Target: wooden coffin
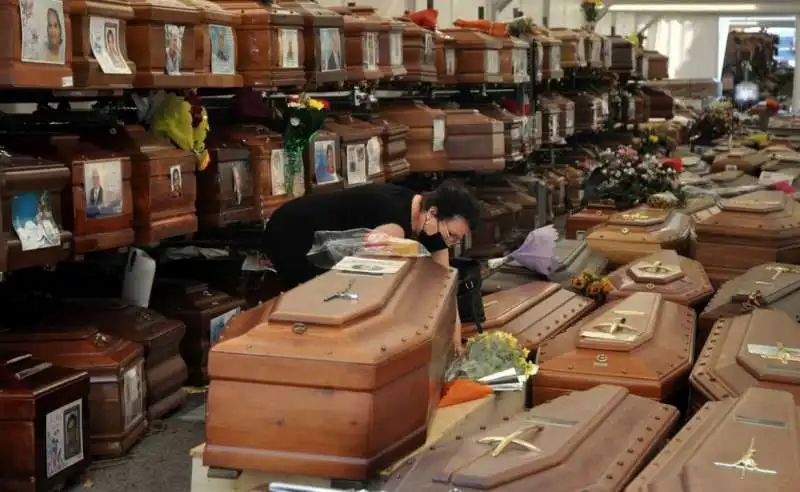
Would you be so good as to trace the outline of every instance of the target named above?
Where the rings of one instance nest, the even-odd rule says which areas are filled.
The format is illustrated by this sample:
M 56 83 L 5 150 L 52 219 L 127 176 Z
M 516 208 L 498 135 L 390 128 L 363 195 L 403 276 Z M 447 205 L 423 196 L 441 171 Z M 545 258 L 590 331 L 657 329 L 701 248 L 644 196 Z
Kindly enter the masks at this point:
M 29 353 L 2 351 L 0 355 L 0 419 L 3 431 L 0 441 L 0 460 L 3 464 L 0 474 L 0 488 L 7 491 L 22 492 L 47 492 L 58 489 L 80 477 L 90 463 L 88 410 L 89 378 L 86 372 L 55 366 L 51 363 L 32 357 Z
M 404 63 L 407 73 L 403 80 L 409 82 L 420 82 L 433 83 L 437 82 L 437 62 L 435 37 L 433 32 L 422 28 L 408 20 L 402 20 L 403 25 L 402 48 Z
M 187 368 L 180 354 L 180 344 L 187 329 L 182 322 L 167 318 L 153 310 L 131 305 L 119 299 L 90 299 L 65 302 L 56 308 L 56 316 L 76 322 L 90 324 L 106 334 L 141 345 L 144 350 L 144 378 L 146 385 L 146 403 L 147 418 L 151 422 L 160 418 L 181 405 L 186 397 L 183 386 L 187 378 Z
M 770 160 L 770 156 L 752 149 L 744 148 L 738 148 L 730 151 L 718 154 L 714 159 L 711 165 L 711 170 L 715 172 L 732 171 L 739 170 L 749 175 L 757 176 L 760 172 L 762 166 Z
M 515 37 L 511 37 L 512 48 L 511 71 L 514 83 L 526 83 L 531 81 L 531 77 L 529 69 L 530 59 L 530 44 L 526 41 Z M 504 75 L 507 72 L 503 71 Z
M 565 28 L 549 28 L 550 36 L 561 42 L 561 66 L 564 68 L 581 68 L 587 66 L 586 52 L 585 35 L 582 31 Z
M 636 396 L 620 386 L 601 385 L 586 391 L 576 392 L 518 414 L 468 437 L 433 447 L 411 460 L 387 481 L 386 492 L 491 491 L 544 490 L 550 492 L 571 492 L 597 489 L 619 491 L 644 465 L 651 454 L 661 446 L 678 420 L 679 413 L 675 408 Z
M 702 263 L 712 282 L 723 282 L 731 279 L 754 267 L 770 262 L 777 262 L 793 264 L 800 262 L 800 241 L 798 241 L 800 205 L 781 191 L 759 191 L 729 199 L 721 199 L 718 204 L 697 215 L 695 229 L 697 240 L 695 259 Z
M 697 411 L 706 401 L 718 401 L 741 396 L 751 387 L 767 388 L 789 392 L 794 396 L 796 402 L 800 402 L 800 381 L 793 377 L 800 358 L 800 329 L 795 318 L 784 311 L 772 309 L 756 309 L 746 314 L 719 320 L 712 329 L 690 377 L 691 389 L 690 410 Z
M 630 99 L 633 101 L 633 113 L 628 113 L 633 115 L 632 121 L 639 123 L 647 123 L 651 117 L 650 110 L 649 99 L 641 94 L 637 93 L 633 93 Z M 631 103 L 629 101 L 629 109 Z
M 555 283 L 535 281 L 484 296 L 483 302 L 486 319 L 482 324 L 484 330 L 499 330 L 514 335 L 525 348 L 533 351 L 544 341 L 556 336 L 578 321 L 596 306 L 593 300 L 579 296 Z M 465 323 L 461 329 L 465 337 L 476 333 L 476 326 L 472 323 Z
M 380 71 L 385 78 L 403 77 L 407 73 L 404 62 L 403 41 L 403 35 L 404 27 L 403 23 L 378 15 L 375 8 L 367 5 L 355 5 L 349 4 L 347 10 L 352 14 L 370 21 L 378 23 L 381 27 L 378 33 L 379 52 L 377 62 Z
M 589 30 L 582 30 L 585 37 L 584 49 L 585 57 L 588 66 L 595 69 L 604 69 L 611 68 L 606 66 L 606 53 L 610 48 L 610 42 L 607 42 L 606 37 Z
M 505 167 L 505 144 L 503 123 L 499 121 L 484 115 L 473 109 L 445 109 L 446 132 L 447 136 L 445 144 L 448 160 L 448 171 L 502 171 Z
M 343 189 L 345 181 L 344 170 L 345 163 L 341 160 L 341 144 L 339 134 L 326 130 L 322 130 L 317 133 L 309 144 L 305 157 L 304 171 L 306 175 L 306 189 L 311 193 L 318 193 L 336 191 Z
M 699 156 L 693 155 L 681 157 L 683 166 L 685 171 L 691 172 L 699 175 L 704 176 L 710 173 L 711 169 L 709 163 L 705 162 Z
M 669 58 L 656 51 L 650 50 L 644 50 L 642 53 L 643 64 L 639 69 L 643 79 L 648 80 L 660 80 L 669 78 Z
M 526 188 L 503 178 L 493 182 L 489 180 L 493 179 L 488 177 L 476 190 L 476 193 L 479 198 L 495 201 L 499 203 L 504 203 L 517 209 L 515 213 L 515 228 L 523 235 L 527 235 L 529 232 L 537 227 L 537 203 L 535 198 L 529 194 Z
M 380 137 L 380 148 L 381 152 L 379 160 L 383 168 L 385 181 L 392 181 L 403 177 L 409 174 L 410 170 L 410 165 L 407 159 L 409 127 L 403 124 L 378 118 L 371 121 L 374 125 L 379 126 L 383 130 Z M 371 162 L 369 152 L 368 154 L 368 167 Z
M 206 169 L 197 173 L 197 199 L 196 204 L 199 228 L 211 230 L 225 227 L 232 224 L 257 220 L 261 218 L 261 206 L 257 189 L 258 177 L 248 148 L 240 142 L 227 142 L 212 134 L 206 141 L 206 147 L 210 156 L 210 162 Z
M 0 154 L 0 172 L 3 176 L 0 191 L 2 198 L 2 229 L 3 237 L 0 243 L 0 273 L 38 266 L 54 265 L 72 256 L 72 233 L 63 228 L 62 196 L 70 182 L 71 174 L 68 168 L 57 162 L 35 158 L 4 150 Z
M 375 143 L 380 144 L 380 137 L 382 130 L 376 126 L 354 118 L 350 115 L 342 115 L 329 119 L 323 127 L 330 132 L 337 134 L 340 142 L 340 153 L 339 158 L 343 168 L 344 185 L 348 187 L 362 185 L 370 182 L 372 177 L 379 181 L 383 181 L 383 171 L 378 160 L 376 163 L 373 159 L 372 174 L 369 173 L 367 151 L 370 146 L 373 154 L 379 160 L 380 150 L 374 148 Z
M 543 80 L 561 79 L 564 73 L 561 62 L 562 58 L 562 46 L 561 41 L 552 36 L 545 30 L 537 29 L 535 37 L 536 41 L 542 49 L 540 53 L 542 56 L 536 59 L 541 66 L 542 76 Z
M 581 209 L 567 217 L 565 229 L 565 238 L 572 239 L 583 240 L 589 230 L 596 226 L 604 224 L 613 215 L 617 213 L 617 209 L 613 205 L 607 204 L 597 203 Z
M 670 120 L 674 118 L 675 104 L 673 97 L 661 89 L 650 88 L 646 86 L 641 87 L 642 97 L 647 99 L 647 107 L 649 111 L 648 118 Z
M 195 28 L 202 22 L 203 14 L 199 8 L 178 0 L 128 0 L 134 11 L 134 18 L 128 21 L 126 34 L 127 38 L 128 54 L 136 68 L 134 84 L 137 88 L 153 88 L 174 89 L 204 87 L 209 83 L 208 77 L 197 72 L 197 50 L 199 41 Z
M 131 183 L 134 197 L 134 219 L 135 243 L 143 245 L 154 244 L 164 239 L 196 232 L 198 225 L 195 206 L 197 191 L 195 172 L 196 158 L 191 153 L 178 149 L 169 142 L 158 139 L 139 126 L 128 126 L 111 134 L 93 135 L 95 144 L 118 153 L 130 156 L 132 167 Z
M 136 66 L 128 57 L 126 32 L 127 22 L 134 17 L 134 12 L 129 3 L 121 0 L 104 0 L 100 1 L 72 0 L 69 14 L 72 26 L 72 66 L 74 86 L 84 88 L 122 89 L 132 87 Z
M 204 86 L 228 88 L 242 86 L 243 80 L 242 76 L 236 73 L 237 61 L 237 29 L 242 21 L 240 13 L 229 10 L 214 2 L 207 0 L 180 0 L 185 4 L 195 7 L 201 12 L 200 19 L 194 28 L 195 34 L 195 55 L 194 70 L 196 74 L 203 76 Z
M 347 80 L 354 81 L 375 80 L 387 77 L 386 69 L 380 65 L 380 42 L 381 36 L 387 34 L 389 30 L 389 25 L 380 21 L 374 17 L 362 17 L 353 14 L 348 7 L 331 7 L 331 11 L 342 15 L 344 23 L 345 68 L 347 73 Z
M 455 38 L 441 31 L 437 30 L 434 34 L 435 38 L 436 54 L 437 82 L 442 85 L 453 85 L 458 84 L 456 45 Z
M 229 329 L 238 336 L 224 339 L 212 348 L 209 358 L 209 388 L 204 463 L 209 466 L 362 480 L 424 444 L 428 419 L 439 401 L 443 374 L 452 350 L 452 331 L 456 317 L 456 273 L 426 259 L 396 260 L 397 272 L 378 275 L 338 271 L 330 271 L 235 319 Z M 339 422 L 348 422 L 346 434 Z M 397 394 L 404 395 L 400 406 Z
M 756 490 L 775 492 L 793 492 L 800 480 L 800 455 L 797 451 L 798 435 L 797 428 L 798 410 L 790 393 L 771 389 L 753 388 L 744 393 L 742 397 L 706 404 L 683 428 L 675 437 L 626 488 L 624 492 L 647 492 L 651 491 L 682 492 L 724 490 L 730 492 L 749 492 Z
M 575 103 L 571 100 L 557 93 L 553 93 L 550 97 L 550 100 L 555 102 L 559 107 L 560 111 L 559 116 L 559 123 L 558 128 L 560 137 L 565 138 L 574 134 L 575 132 Z
M 580 93 L 569 97 L 574 104 L 574 131 L 583 132 L 600 130 L 603 124 L 602 103 L 602 99 L 588 93 Z
M 36 137 L 29 139 L 17 138 L 10 148 L 24 150 L 28 154 L 59 162 L 67 166 L 71 170 L 70 188 L 60 195 L 65 229 L 72 231 L 75 255 L 130 246 L 134 241 L 130 159 L 99 148 L 75 135 L 59 135 L 46 140 Z
M 431 108 L 419 102 L 415 102 L 410 105 L 399 103 L 383 105 L 379 108 L 380 116 L 390 121 L 409 126 L 409 131 L 407 141 L 408 150 L 407 157 L 412 172 L 433 172 L 449 170 L 449 164 L 448 155 L 445 151 L 446 131 L 446 121 L 445 114 L 442 110 Z
M 586 240 L 589 248 L 606 256 L 612 264 L 626 264 L 662 250 L 676 250 L 680 253 L 688 253 L 689 241 L 691 233 L 691 221 L 688 216 L 669 210 L 645 208 L 638 208 L 625 212 L 620 212 L 611 216 L 606 223 L 595 227 L 586 234 Z
M 0 7 L 0 18 L 4 19 L 7 36 L 0 54 L 0 86 L 18 88 L 37 88 L 60 89 L 73 87 L 74 83 L 72 68 L 72 24 L 70 19 L 71 1 L 25 2 L 27 9 L 23 17 L 19 0 L 3 1 Z M 51 26 L 52 30 L 45 28 Z
M 499 121 L 503 124 L 505 157 L 506 162 L 511 163 L 521 160 L 523 158 L 522 149 L 523 140 L 522 129 L 524 117 L 516 115 L 494 104 L 490 105 L 477 108 L 482 115 Z M 451 138 L 455 136 L 451 132 Z
M 512 210 L 503 204 L 496 201 L 490 201 L 480 200 L 481 213 L 478 227 L 470 233 L 470 245 L 467 256 L 473 257 L 490 258 L 509 253 L 509 245 L 503 243 L 513 230 L 515 221 Z
M 172 319 L 178 320 L 185 325 L 185 334 L 180 340 L 180 354 L 188 369 L 188 385 L 203 386 L 208 384 L 207 366 L 210 347 L 217 341 L 231 319 L 239 314 L 245 305 L 244 300 L 230 296 L 220 291 L 210 289 L 207 284 L 190 280 L 160 278 L 155 282 L 151 303 L 152 307 Z
M 679 212 L 692 217 L 693 222 L 696 221 L 700 214 L 714 206 L 718 202 L 714 196 L 706 195 L 701 195 L 699 196 L 687 198 L 684 206 L 676 210 Z
M 552 144 L 561 142 L 562 138 L 560 135 L 562 132 L 560 128 L 561 110 L 557 102 L 547 97 L 540 97 L 540 103 L 542 118 L 542 143 L 547 144 Z
M 627 297 L 637 292 L 653 292 L 661 294 L 664 299 L 693 307 L 700 306 L 708 300 L 714 292 L 713 288 L 701 264 L 694 260 L 680 256 L 674 250 L 664 250 L 636 261 L 622 267 L 609 274 L 608 278 L 614 286 L 608 294 L 608 299 L 619 299 Z
M 253 0 L 216 0 L 220 6 L 241 16 L 241 20 L 236 29 L 236 72 L 242 76 L 245 87 L 301 87 L 305 85 L 305 52 L 303 18 L 299 13 L 276 5 L 269 5 Z
M 303 31 L 305 54 L 304 58 L 307 84 L 314 88 L 332 84 L 337 85 L 342 84 L 347 78 L 345 55 L 344 21 L 342 16 L 312 1 L 299 0 L 279 3 L 281 7 L 295 11 L 303 17 L 304 27 Z
M 457 70 L 456 75 L 459 83 L 473 84 L 488 83 L 500 83 L 504 81 L 501 72 L 501 51 L 503 44 L 501 40 L 474 29 L 454 28 L 450 28 L 441 30 L 455 40 L 455 50 Z
M 532 379 L 531 392 L 533 404 L 539 404 L 571 391 L 588 389 L 598 384 L 613 382 L 627 387 L 632 393 L 659 401 L 671 401 L 686 387 L 687 377 L 693 362 L 693 342 L 695 312 L 687 306 L 668 301 L 661 294 L 641 292 L 606 304 L 569 328 L 559 336 L 540 344 L 537 360 L 539 371 Z
M 90 425 L 90 454 L 94 456 L 118 456 L 124 454 L 145 432 L 147 425 L 145 413 L 146 389 L 143 366 L 143 350 L 141 345 L 101 332 L 95 327 L 77 320 L 68 320 L 68 324 L 63 320 L 52 323 L 43 322 L 35 326 L 14 326 L 0 333 L 0 349 L 26 352 L 59 366 L 87 372 L 90 377 L 90 388 L 88 410 Z
M 636 48 L 630 41 L 618 36 L 610 36 L 611 48 L 611 71 L 618 73 L 623 73 L 630 74 L 636 70 Z
M 289 199 L 287 192 L 285 179 L 286 175 L 285 171 L 286 155 L 283 146 L 283 138 L 278 134 L 270 131 L 265 126 L 251 125 L 235 125 L 222 130 L 230 142 L 239 142 L 249 151 L 256 185 L 256 211 L 254 215 L 256 219 L 267 218 L 281 205 Z
M 539 149 L 541 147 L 543 140 L 543 111 L 535 111 L 532 116 L 529 116 L 529 125 L 531 136 L 531 143 L 530 152 Z
M 758 190 L 758 179 L 739 170 L 734 170 L 727 170 L 709 174 L 707 177 L 711 181 L 713 189 L 721 196 L 726 197 L 734 197 Z

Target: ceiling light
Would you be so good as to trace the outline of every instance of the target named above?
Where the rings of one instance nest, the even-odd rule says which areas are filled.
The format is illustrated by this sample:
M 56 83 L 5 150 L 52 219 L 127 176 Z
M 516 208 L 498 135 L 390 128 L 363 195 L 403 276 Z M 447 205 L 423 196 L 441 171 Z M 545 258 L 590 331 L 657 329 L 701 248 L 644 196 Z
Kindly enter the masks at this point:
M 713 4 L 675 3 L 653 4 L 630 4 L 621 3 L 609 5 L 608 10 L 611 12 L 658 12 L 703 13 L 744 13 L 759 12 L 762 6 L 755 4 Z M 765 9 L 769 10 L 770 6 Z

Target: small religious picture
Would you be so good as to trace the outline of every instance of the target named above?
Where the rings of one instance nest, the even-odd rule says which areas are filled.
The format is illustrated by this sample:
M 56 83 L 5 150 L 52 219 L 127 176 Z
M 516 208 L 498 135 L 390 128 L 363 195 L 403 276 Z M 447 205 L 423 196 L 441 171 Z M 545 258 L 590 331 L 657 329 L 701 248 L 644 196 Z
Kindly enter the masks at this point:
M 424 64 L 429 65 L 435 65 L 435 49 L 434 40 L 432 34 L 426 33 L 424 37 L 424 50 L 423 54 Z
M 364 33 L 362 37 L 362 46 L 363 66 L 365 70 L 377 70 L 378 66 L 378 33 Z
M 40 191 L 38 192 L 25 192 L 12 197 L 11 204 L 12 225 L 19 238 L 22 251 L 28 251 L 58 246 L 61 242 L 60 230 L 53 215 L 49 192 Z
M 446 49 L 445 54 L 445 67 L 447 75 L 456 75 L 456 54 L 454 49 L 450 48 L 451 49 Z
M 241 313 L 241 308 L 236 308 L 214 318 L 210 322 L 210 330 L 209 337 L 211 345 L 215 344 L 219 339 L 225 328 L 232 318 Z
M 278 196 L 286 194 L 286 154 L 284 149 L 273 149 L 271 152 L 271 192 L 273 196 Z
M 182 178 L 181 169 L 180 165 L 175 165 L 170 167 L 169 172 L 170 186 L 170 190 L 173 197 L 182 196 Z
M 339 181 L 337 170 L 336 147 L 336 143 L 331 140 L 316 141 L 314 145 L 315 165 L 315 175 L 317 184 L 335 183 Z
M 389 36 L 390 58 L 390 64 L 394 66 L 404 65 L 403 43 L 402 32 L 391 32 Z
M 84 460 L 83 437 L 83 416 L 82 400 L 76 400 L 48 413 L 45 419 L 46 475 L 48 479 L 60 472 Z
M 141 362 L 125 371 L 123 378 L 123 400 L 124 428 L 126 429 L 132 425 L 143 413 L 143 394 L 144 390 L 143 386 L 142 369 Z
M 320 56 L 320 69 L 324 72 L 329 71 L 342 70 L 342 47 L 340 30 L 336 28 L 324 28 L 319 30 Z
M 211 42 L 211 71 L 215 74 L 235 74 L 235 50 L 232 27 L 228 26 L 214 25 L 209 25 L 209 35 Z
M 382 147 L 379 137 L 375 136 L 368 141 L 366 146 L 367 158 L 367 167 L 368 175 L 373 176 L 382 173 L 381 158 Z
M 90 41 L 92 52 L 99 65 L 102 72 L 108 74 L 130 74 L 131 71 L 122 54 L 119 43 L 120 38 L 119 33 L 119 20 L 110 18 L 91 16 L 89 20 L 89 29 Z
M 243 192 L 242 188 L 243 184 L 242 182 L 244 170 L 244 162 L 234 162 L 231 167 L 232 177 L 233 205 L 241 205 L 243 196 Z
M 182 44 L 185 27 L 172 24 L 165 24 L 165 43 L 166 59 L 165 70 L 168 75 L 179 75 L 181 71 Z
M 21 31 L 21 61 L 34 63 L 57 64 L 63 65 L 65 61 L 66 35 L 65 29 L 63 5 L 61 0 L 19 0 Z M 11 29 L 11 25 L 6 25 L 6 29 Z
M 280 29 L 278 32 L 278 41 L 280 49 L 280 64 L 281 68 L 299 68 L 299 43 L 298 30 L 294 29 Z
M 366 172 L 366 150 L 364 144 L 360 145 L 349 145 L 346 147 L 347 163 L 347 182 L 349 185 L 353 185 L 366 183 L 367 179 Z
M 432 124 L 433 128 L 432 150 L 435 152 L 440 151 L 444 151 L 445 149 L 444 145 L 446 133 L 445 121 L 442 119 L 434 119 Z
M 120 160 L 110 160 L 109 161 L 89 162 L 84 165 L 84 188 L 86 204 L 86 218 L 98 218 L 121 215 L 123 208 L 122 173 Z

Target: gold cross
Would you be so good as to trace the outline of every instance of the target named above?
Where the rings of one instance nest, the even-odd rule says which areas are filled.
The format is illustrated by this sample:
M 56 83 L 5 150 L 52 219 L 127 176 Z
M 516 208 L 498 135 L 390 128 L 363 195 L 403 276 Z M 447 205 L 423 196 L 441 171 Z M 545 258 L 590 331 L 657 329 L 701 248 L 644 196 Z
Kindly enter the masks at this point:
M 775 470 L 763 469 L 760 468 L 754 458 L 756 452 L 755 443 L 755 438 L 752 438 L 749 447 L 740 459 L 732 463 L 714 462 L 714 465 L 719 467 L 739 470 L 741 473 L 740 479 L 743 480 L 748 472 L 772 475 L 776 475 L 779 473 Z
M 649 214 L 640 212 L 629 212 L 624 214 L 620 217 L 625 220 L 638 221 L 643 221 L 648 220 L 651 218 Z
M 520 436 L 529 431 L 535 431 L 537 434 L 542 431 L 543 427 L 535 424 L 529 424 L 506 436 L 502 437 L 485 437 L 478 440 L 478 444 L 487 444 L 495 446 L 490 455 L 496 457 L 500 455 L 511 444 L 521 447 L 531 452 L 542 453 L 541 449 L 527 441 L 520 439 Z
M 770 271 L 775 272 L 771 278 L 772 281 L 777 280 L 782 274 L 787 273 L 797 274 L 800 273 L 800 269 L 778 265 L 774 265 L 770 266 L 766 266 L 766 270 Z
M 668 273 L 673 271 L 676 268 L 671 266 L 666 266 L 660 261 L 656 261 L 651 264 L 643 264 L 638 266 L 639 269 L 648 273 Z
M 771 347 L 767 350 L 772 353 L 761 353 L 759 354 L 762 359 L 769 360 L 778 360 L 782 365 L 787 365 L 791 362 L 800 362 L 800 351 L 797 349 L 789 348 L 785 347 L 782 343 L 778 342 L 775 347 Z

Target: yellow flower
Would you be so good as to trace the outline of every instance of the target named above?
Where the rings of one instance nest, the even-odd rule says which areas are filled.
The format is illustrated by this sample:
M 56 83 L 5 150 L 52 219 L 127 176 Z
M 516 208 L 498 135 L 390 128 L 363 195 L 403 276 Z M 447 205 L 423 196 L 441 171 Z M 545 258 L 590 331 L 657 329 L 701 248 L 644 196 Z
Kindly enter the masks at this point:
M 658 136 L 654 135 L 650 135 L 648 138 L 648 141 L 653 144 L 658 143 L 659 139 Z
M 595 282 L 590 285 L 588 289 L 588 293 L 590 296 L 594 296 L 600 294 L 602 291 L 602 284 L 598 282 Z
M 614 287 L 613 283 L 607 278 L 603 278 L 602 283 L 601 281 L 603 291 L 606 293 L 610 292 Z
M 324 104 L 317 100 L 312 98 L 308 98 L 307 105 L 311 108 L 316 110 L 320 110 L 324 108 Z
M 576 289 L 581 290 L 586 287 L 586 282 L 584 278 L 582 277 L 577 277 L 572 279 L 572 287 Z

